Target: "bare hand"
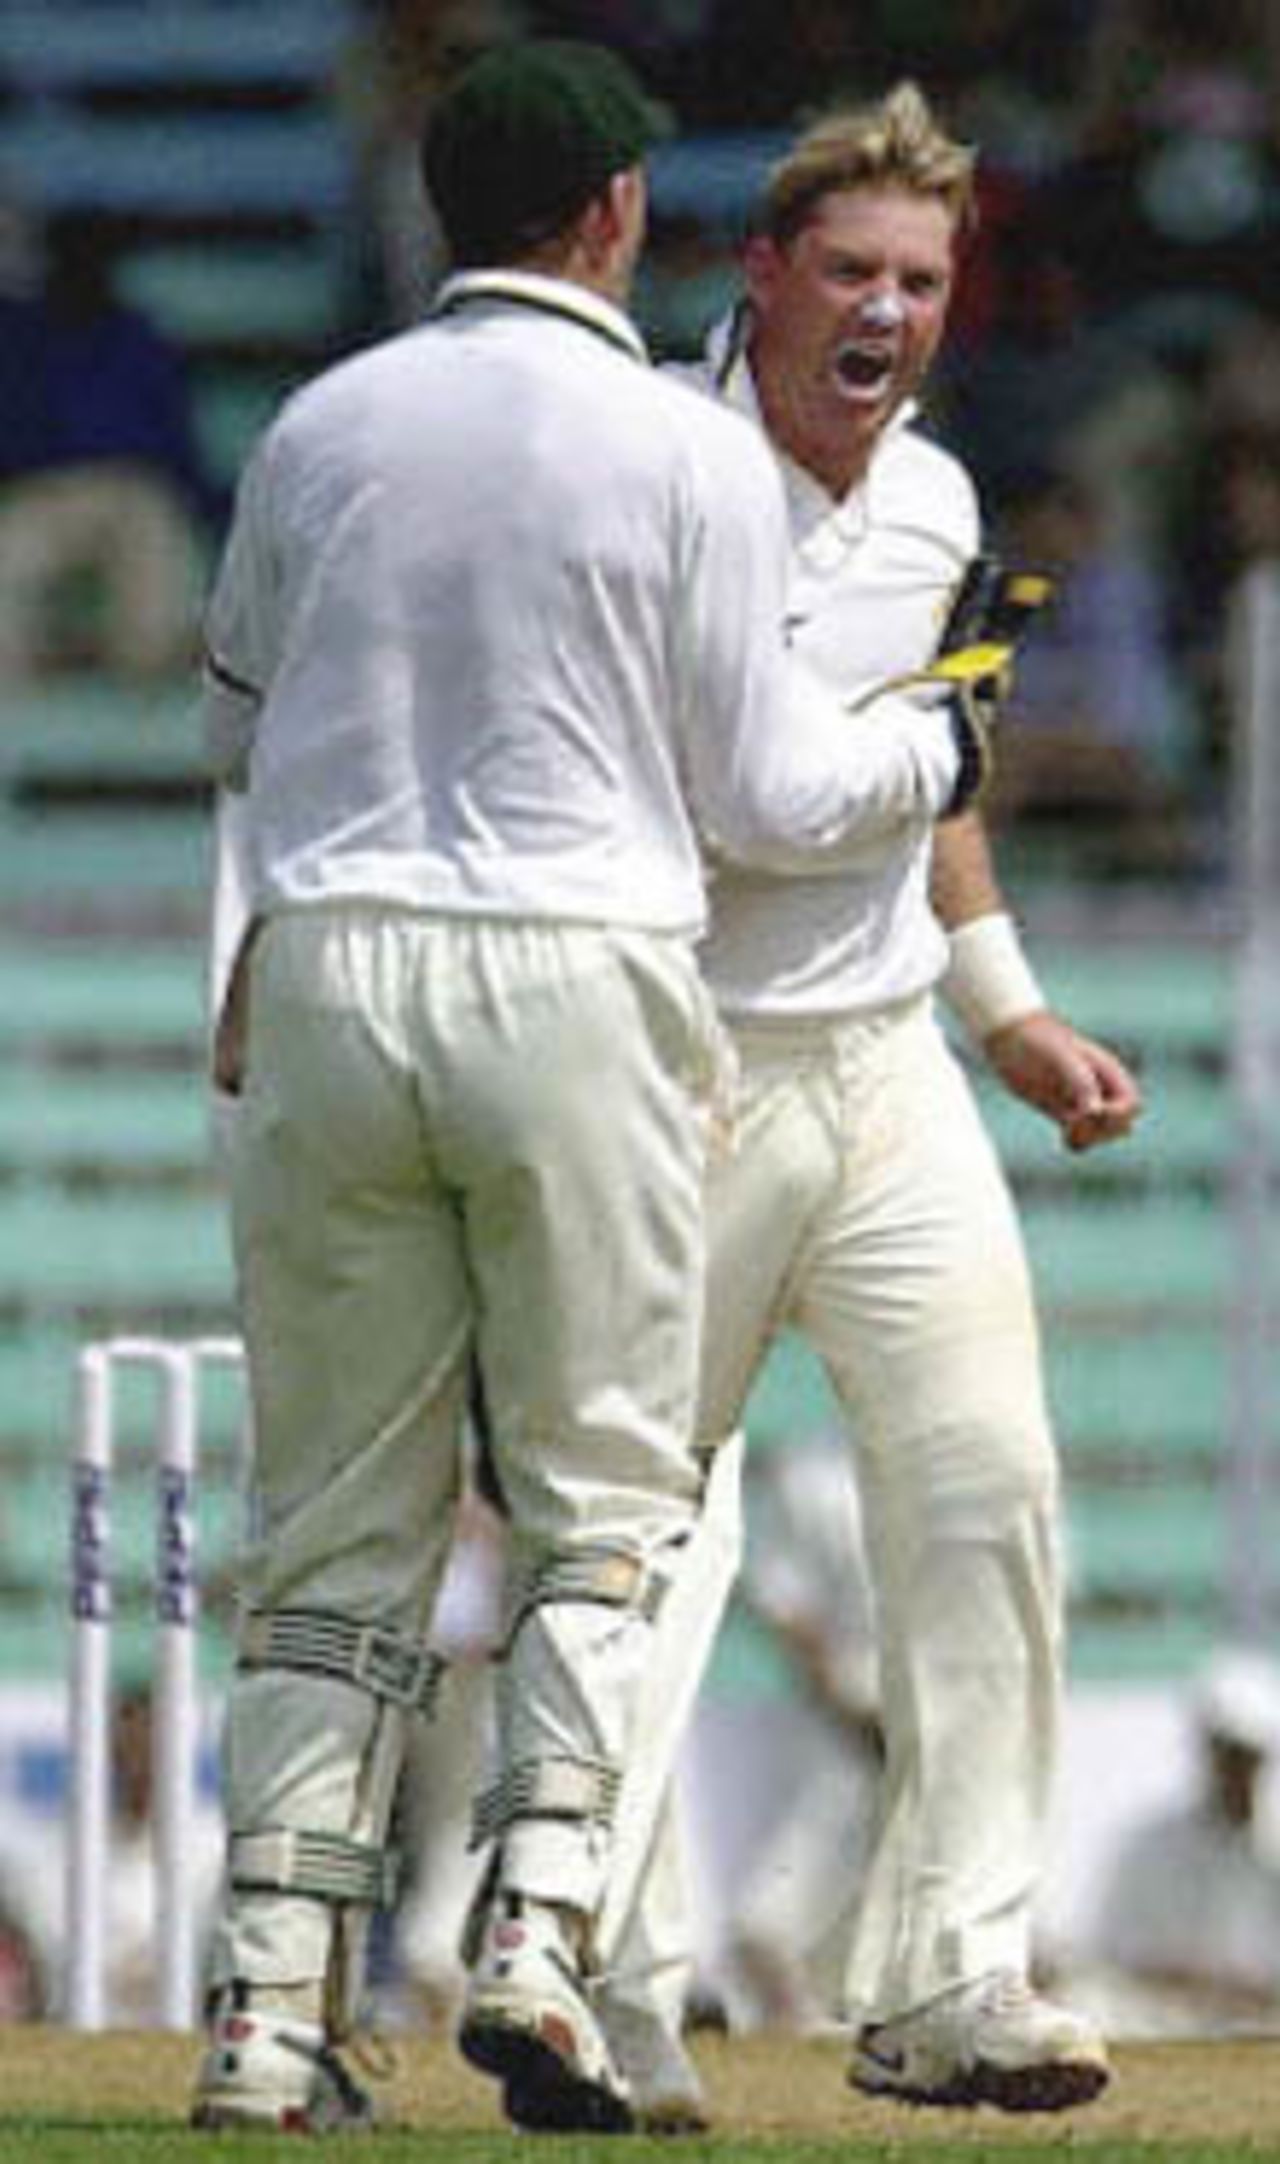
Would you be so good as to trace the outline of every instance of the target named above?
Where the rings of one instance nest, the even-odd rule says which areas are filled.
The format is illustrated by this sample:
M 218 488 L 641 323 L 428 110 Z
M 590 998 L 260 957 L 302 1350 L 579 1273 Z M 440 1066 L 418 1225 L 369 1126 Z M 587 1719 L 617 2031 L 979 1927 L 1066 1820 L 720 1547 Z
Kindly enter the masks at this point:
M 1087 1038 L 1046 1009 L 1019 1020 L 992 1034 L 983 1045 L 987 1058 L 1009 1091 L 1058 1125 L 1066 1148 L 1079 1154 L 1128 1135 L 1143 1107 L 1139 1085 L 1123 1061 L 1106 1047 Z

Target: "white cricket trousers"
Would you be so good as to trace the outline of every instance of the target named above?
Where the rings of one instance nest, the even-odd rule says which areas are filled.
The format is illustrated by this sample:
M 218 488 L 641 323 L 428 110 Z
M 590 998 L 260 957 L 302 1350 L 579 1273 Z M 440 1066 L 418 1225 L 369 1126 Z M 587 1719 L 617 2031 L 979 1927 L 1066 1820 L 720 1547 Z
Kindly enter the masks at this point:
M 711 1175 L 703 1433 L 722 1436 L 737 1425 L 771 1337 L 789 1325 L 820 1355 L 852 1425 L 877 1613 L 887 1751 L 882 1808 L 847 1972 L 847 2000 L 854 2019 L 885 2019 L 996 1967 L 1024 1969 L 1055 1755 L 1060 1693 L 1060 1596 L 1056 1473 L 1027 1268 L 1009 1193 L 964 1076 L 925 999 L 839 1026 L 735 1028 L 741 1066 L 738 1147 Z
M 459 1480 L 459 1437 L 469 1356 L 479 1351 L 497 1469 L 510 1514 L 515 1589 L 545 1565 L 617 1549 L 650 1563 L 688 1536 L 700 1483 L 691 1446 L 700 1342 L 706 1129 L 720 1032 L 685 942 L 609 928 L 423 916 L 373 905 L 304 910 L 269 920 L 252 954 L 246 1085 L 231 1150 L 233 1236 L 253 1408 L 257 1536 L 244 1565 L 242 1594 L 251 1608 L 335 1614 L 421 1635 L 442 1576 Z M 271 1668 L 236 1675 L 226 1751 L 229 1822 L 240 1832 L 270 1824 L 348 1835 L 371 1779 L 389 1792 L 394 1765 L 370 1774 L 378 1702 L 345 1684 Z M 576 1599 L 536 1604 L 514 1637 L 499 1695 L 500 1759 L 507 1768 L 553 1758 L 622 1763 L 651 1630 L 646 1613 Z M 259 1891 L 231 1894 L 214 1973 L 276 1983 L 323 1976 L 329 1928 L 320 1903 Z M 530 1818 L 511 1830 L 524 1890 L 591 1910 L 603 1885 L 608 1830 L 593 1822 Z

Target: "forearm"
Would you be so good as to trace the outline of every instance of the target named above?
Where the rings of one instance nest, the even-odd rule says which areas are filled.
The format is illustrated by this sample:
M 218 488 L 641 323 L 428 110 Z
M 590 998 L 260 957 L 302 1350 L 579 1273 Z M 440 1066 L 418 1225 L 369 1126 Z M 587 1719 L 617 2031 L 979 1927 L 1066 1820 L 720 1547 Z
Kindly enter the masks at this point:
M 846 711 L 826 688 L 796 668 L 774 686 L 764 710 L 743 717 L 735 743 L 705 762 L 698 791 L 704 830 L 719 852 L 779 873 L 802 872 L 861 860 L 868 842 L 949 816 L 962 770 L 955 732 L 945 707 L 901 699 L 876 717 Z
M 979 811 L 971 808 L 940 826 L 935 836 L 931 874 L 931 899 L 935 915 L 949 933 L 980 917 L 1007 911 L 1008 905 L 1002 892 L 984 822 Z

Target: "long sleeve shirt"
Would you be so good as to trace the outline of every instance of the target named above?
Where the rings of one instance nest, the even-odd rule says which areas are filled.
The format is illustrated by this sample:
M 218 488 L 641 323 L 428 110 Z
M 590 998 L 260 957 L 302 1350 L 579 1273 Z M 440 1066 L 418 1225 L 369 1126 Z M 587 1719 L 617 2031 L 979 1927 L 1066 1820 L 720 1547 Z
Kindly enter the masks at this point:
M 346 897 L 431 910 L 602 921 L 695 935 L 705 923 L 705 847 L 769 863 L 842 856 L 868 831 L 934 817 L 952 793 L 957 761 L 945 717 L 922 708 L 885 732 L 859 730 L 783 644 L 787 533 L 778 473 L 755 429 L 652 370 L 626 317 L 585 288 L 523 273 L 472 273 L 450 282 L 429 322 L 331 369 L 289 401 L 249 462 L 209 613 L 206 730 L 218 779 L 248 785 L 249 906 L 260 912 Z

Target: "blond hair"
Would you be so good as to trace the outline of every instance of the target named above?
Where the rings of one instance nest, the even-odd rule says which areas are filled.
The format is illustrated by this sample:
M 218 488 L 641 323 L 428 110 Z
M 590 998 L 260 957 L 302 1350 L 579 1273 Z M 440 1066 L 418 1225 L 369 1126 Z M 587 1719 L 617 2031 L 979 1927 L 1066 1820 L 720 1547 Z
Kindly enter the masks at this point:
M 753 228 L 781 244 L 793 239 L 810 219 L 821 199 L 834 192 L 867 187 L 896 189 L 942 202 L 957 229 L 973 222 L 975 150 L 945 135 L 917 84 L 904 80 L 877 102 L 856 108 L 835 110 L 811 125 L 768 175 Z

